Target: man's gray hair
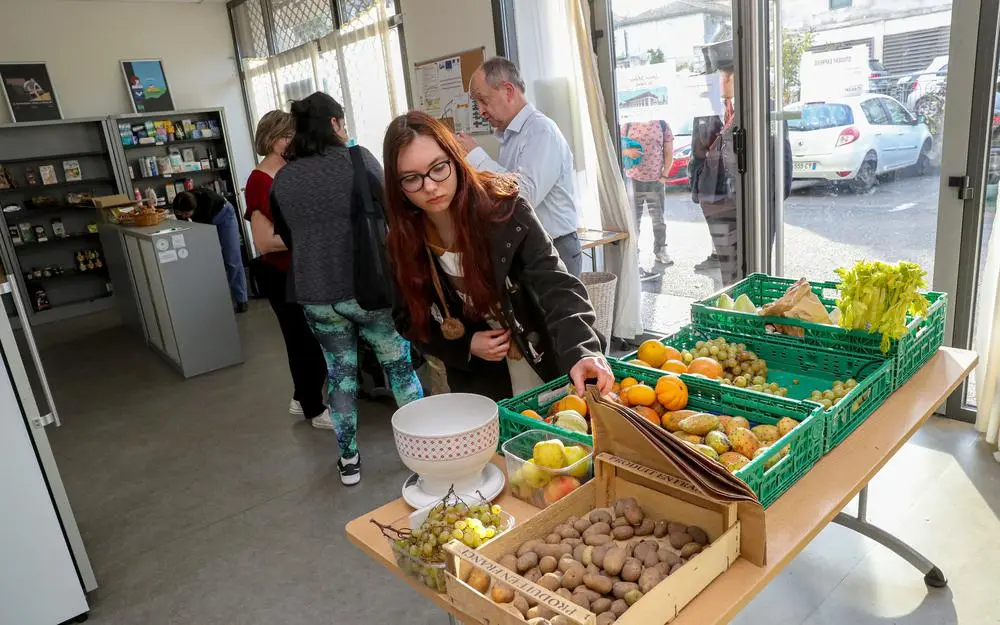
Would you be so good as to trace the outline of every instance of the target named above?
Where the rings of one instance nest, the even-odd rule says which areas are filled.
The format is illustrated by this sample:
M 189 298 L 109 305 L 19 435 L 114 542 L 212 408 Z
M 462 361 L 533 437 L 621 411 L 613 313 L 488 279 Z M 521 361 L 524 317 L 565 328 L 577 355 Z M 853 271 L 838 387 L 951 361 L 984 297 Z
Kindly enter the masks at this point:
M 503 57 L 498 56 L 485 61 L 481 66 L 486 82 L 494 89 L 501 87 L 503 83 L 508 82 L 514 85 L 523 93 L 526 91 L 525 83 L 517 66 L 509 60 Z

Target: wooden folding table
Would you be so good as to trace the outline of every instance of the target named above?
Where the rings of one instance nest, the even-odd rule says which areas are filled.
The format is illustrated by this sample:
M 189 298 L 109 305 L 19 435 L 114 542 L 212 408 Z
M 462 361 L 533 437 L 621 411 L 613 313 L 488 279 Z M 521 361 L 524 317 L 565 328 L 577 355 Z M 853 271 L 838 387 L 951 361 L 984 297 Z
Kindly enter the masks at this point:
M 944 586 L 946 582 L 943 572 L 912 548 L 888 533 L 868 523 L 864 517 L 867 498 L 867 484 L 971 372 L 978 357 L 971 351 L 942 348 L 910 381 L 897 391 L 850 436 L 826 456 L 766 511 L 767 543 L 767 565 L 760 568 L 741 558 L 704 590 L 670 622 L 674 625 L 703 625 L 728 622 L 760 592 L 831 520 L 853 529 L 881 543 L 911 563 L 923 574 L 929 586 Z M 387 541 L 370 520 L 391 524 L 411 510 L 400 498 L 346 524 L 348 538 L 366 553 L 447 611 L 452 622 L 455 618 L 470 625 L 478 622 L 455 609 L 446 596 L 435 592 L 406 576 L 396 565 Z M 515 498 L 506 489 L 497 502 L 520 522 L 536 514 L 539 510 Z M 846 515 L 840 511 L 860 492 L 857 516 Z M 503 460 L 498 457 L 493 460 L 503 467 Z

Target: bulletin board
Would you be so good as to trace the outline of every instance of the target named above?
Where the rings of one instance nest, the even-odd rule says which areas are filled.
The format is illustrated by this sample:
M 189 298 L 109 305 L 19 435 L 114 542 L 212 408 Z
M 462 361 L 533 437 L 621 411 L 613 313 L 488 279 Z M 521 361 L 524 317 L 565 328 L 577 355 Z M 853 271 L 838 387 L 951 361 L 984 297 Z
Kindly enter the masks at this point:
M 478 106 L 470 96 L 470 81 L 474 72 L 485 61 L 485 49 L 481 47 L 420 62 L 414 63 L 416 105 L 418 109 L 443 120 L 457 132 L 472 134 L 485 134 L 491 132 L 490 124 L 479 114 Z

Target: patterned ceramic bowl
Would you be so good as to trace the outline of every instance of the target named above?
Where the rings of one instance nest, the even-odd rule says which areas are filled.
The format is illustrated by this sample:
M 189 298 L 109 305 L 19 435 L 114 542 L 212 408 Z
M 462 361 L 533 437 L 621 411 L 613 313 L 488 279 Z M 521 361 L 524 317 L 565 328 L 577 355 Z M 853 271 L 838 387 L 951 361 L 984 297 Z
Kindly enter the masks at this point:
M 427 495 L 444 496 L 453 484 L 457 492 L 473 492 L 478 486 L 484 468 L 496 451 L 499 439 L 498 406 L 493 400 L 479 395 L 455 393 L 428 397 L 411 403 L 396 411 L 392 418 L 392 422 L 397 450 L 403 463 L 420 476 L 419 486 Z

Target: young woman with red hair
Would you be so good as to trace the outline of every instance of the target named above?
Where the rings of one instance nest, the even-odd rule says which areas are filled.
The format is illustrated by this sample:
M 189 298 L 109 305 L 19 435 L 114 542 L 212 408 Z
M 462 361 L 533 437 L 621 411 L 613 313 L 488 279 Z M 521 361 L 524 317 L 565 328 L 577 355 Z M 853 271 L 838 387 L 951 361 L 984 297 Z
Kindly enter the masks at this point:
M 528 203 L 519 197 L 516 178 L 473 170 L 465 162 L 464 151 L 446 125 L 424 113 L 412 111 L 389 124 L 383 147 L 389 228 L 388 247 L 395 273 L 398 303 L 393 313 L 398 331 L 426 354 L 439 358 L 446 366 L 451 391 L 477 393 L 496 399 L 509 397 L 567 373 L 581 393 L 587 379 L 596 379 L 601 392 L 608 392 L 615 381 L 601 350 L 601 340 L 592 326 L 596 318 L 582 282 L 567 272 L 549 238 Z

